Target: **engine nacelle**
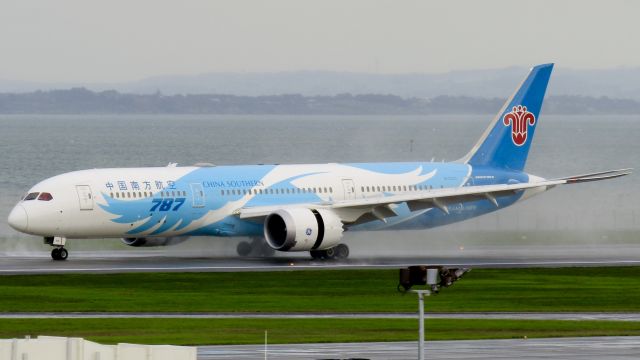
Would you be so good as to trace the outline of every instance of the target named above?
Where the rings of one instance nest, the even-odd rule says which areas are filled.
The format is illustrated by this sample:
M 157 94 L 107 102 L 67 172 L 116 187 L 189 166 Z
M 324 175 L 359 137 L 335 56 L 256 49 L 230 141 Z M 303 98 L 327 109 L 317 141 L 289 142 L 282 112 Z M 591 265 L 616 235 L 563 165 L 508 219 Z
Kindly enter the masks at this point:
M 321 250 L 333 247 L 340 242 L 344 230 L 342 221 L 336 214 L 329 210 L 321 209 L 317 210 L 313 210 L 305 208 L 294 208 L 292 209 L 280 209 L 268 215 L 265 220 L 264 227 L 264 236 L 269 246 L 276 250 L 283 251 L 300 251 Z
M 153 238 L 122 238 L 121 241 L 125 244 L 129 246 L 136 247 L 149 247 L 170 246 L 178 244 L 186 241 L 189 237 L 155 237 Z

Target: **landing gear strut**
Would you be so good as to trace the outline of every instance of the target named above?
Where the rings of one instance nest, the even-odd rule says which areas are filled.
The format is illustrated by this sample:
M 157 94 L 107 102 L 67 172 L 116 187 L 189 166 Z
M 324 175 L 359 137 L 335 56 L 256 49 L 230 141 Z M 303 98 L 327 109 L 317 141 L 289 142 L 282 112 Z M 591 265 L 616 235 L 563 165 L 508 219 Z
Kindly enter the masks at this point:
M 310 251 L 310 254 L 313 259 L 323 260 L 325 259 L 329 260 L 330 259 L 344 259 L 348 258 L 349 254 L 349 249 L 347 245 L 343 244 L 340 244 L 335 247 L 323 250 L 314 250 Z
M 256 238 L 252 238 L 251 242 L 241 241 L 237 246 L 236 250 L 238 255 L 244 257 L 250 256 L 269 257 L 273 256 L 275 254 L 275 250 L 270 247 L 267 243 L 264 238 L 254 237 Z
M 54 247 L 51 252 L 51 256 L 53 260 L 60 261 L 65 261 L 68 257 L 68 251 L 64 247 L 66 242 L 66 238 L 60 237 L 44 237 L 44 243 L 50 245 Z

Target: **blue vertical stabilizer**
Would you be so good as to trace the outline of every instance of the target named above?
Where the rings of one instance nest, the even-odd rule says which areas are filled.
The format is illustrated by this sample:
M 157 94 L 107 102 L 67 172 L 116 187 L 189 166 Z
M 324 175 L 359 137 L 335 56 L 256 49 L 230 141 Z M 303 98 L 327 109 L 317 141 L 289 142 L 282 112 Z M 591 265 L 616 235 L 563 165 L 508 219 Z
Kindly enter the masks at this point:
M 510 97 L 477 143 L 461 161 L 474 166 L 487 166 L 520 171 L 524 168 L 536 127 L 539 122 L 539 116 L 548 82 L 553 68 L 553 63 L 535 66 L 514 94 Z

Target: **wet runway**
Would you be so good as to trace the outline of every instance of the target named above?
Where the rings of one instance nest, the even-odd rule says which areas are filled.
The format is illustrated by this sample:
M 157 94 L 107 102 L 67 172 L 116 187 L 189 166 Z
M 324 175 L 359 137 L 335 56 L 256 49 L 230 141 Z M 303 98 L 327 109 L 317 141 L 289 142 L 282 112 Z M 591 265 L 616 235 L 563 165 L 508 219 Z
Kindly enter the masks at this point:
M 518 359 L 523 360 L 546 359 L 596 359 L 600 360 L 613 359 L 637 359 L 640 355 L 640 337 L 592 337 L 588 338 L 565 338 L 531 339 L 450 341 L 425 341 L 425 359 Z M 383 359 L 387 360 L 414 359 L 418 357 L 417 342 L 363 343 L 315 344 L 280 345 L 267 345 L 267 358 L 278 359 Z M 265 359 L 265 345 L 245 345 L 243 346 L 198 346 L 198 360 L 234 359 L 238 360 Z
M 452 256 L 448 257 L 396 257 L 352 258 L 341 261 L 319 261 L 308 258 L 302 254 L 298 256 L 265 258 L 215 257 L 204 257 L 193 254 L 170 255 L 156 252 L 128 252 L 124 251 L 112 252 L 72 252 L 67 261 L 52 261 L 48 253 L 28 254 L 0 254 L 0 275 L 23 274 L 97 273 L 164 272 L 207 272 L 305 270 L 320 269 L 359 269 L 382 268 L 399 268 L 415 265 L 426 265 L 452 267 L 481 268 L 553 267 L 590 266 L 639 266 L 640 260 L 637 256 L 589 257 L 570 256 L 549 258 L 548 256 L 510 257 L 467 257 Z

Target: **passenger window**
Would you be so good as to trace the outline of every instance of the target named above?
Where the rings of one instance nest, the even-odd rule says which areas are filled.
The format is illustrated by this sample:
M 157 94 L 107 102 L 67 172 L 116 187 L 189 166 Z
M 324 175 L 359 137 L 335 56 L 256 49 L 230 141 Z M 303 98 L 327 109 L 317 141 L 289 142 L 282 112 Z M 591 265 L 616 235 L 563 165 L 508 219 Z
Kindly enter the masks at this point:
M 29 194 L 25 196 L 24 201 L 26 201 L 33 200 L 37 198 L 39 193 L 37 192 L 32 192 L 34 193 L 29 193 Z
M 110 197 L 113 198 L 114 197 L 113 193 L 110 193 Z
M 117 199 L 118 198 L 120 197 L 119 194 L 119 193 L 116 192 L 115 194 Z
M 44 192 L 39 195 L 38 200 L 43 201 L 49 201 L 53 199 L 52 195 L 50 193 Z
M 136 192 L 133 192 L 133 197 L 136 198 Z

